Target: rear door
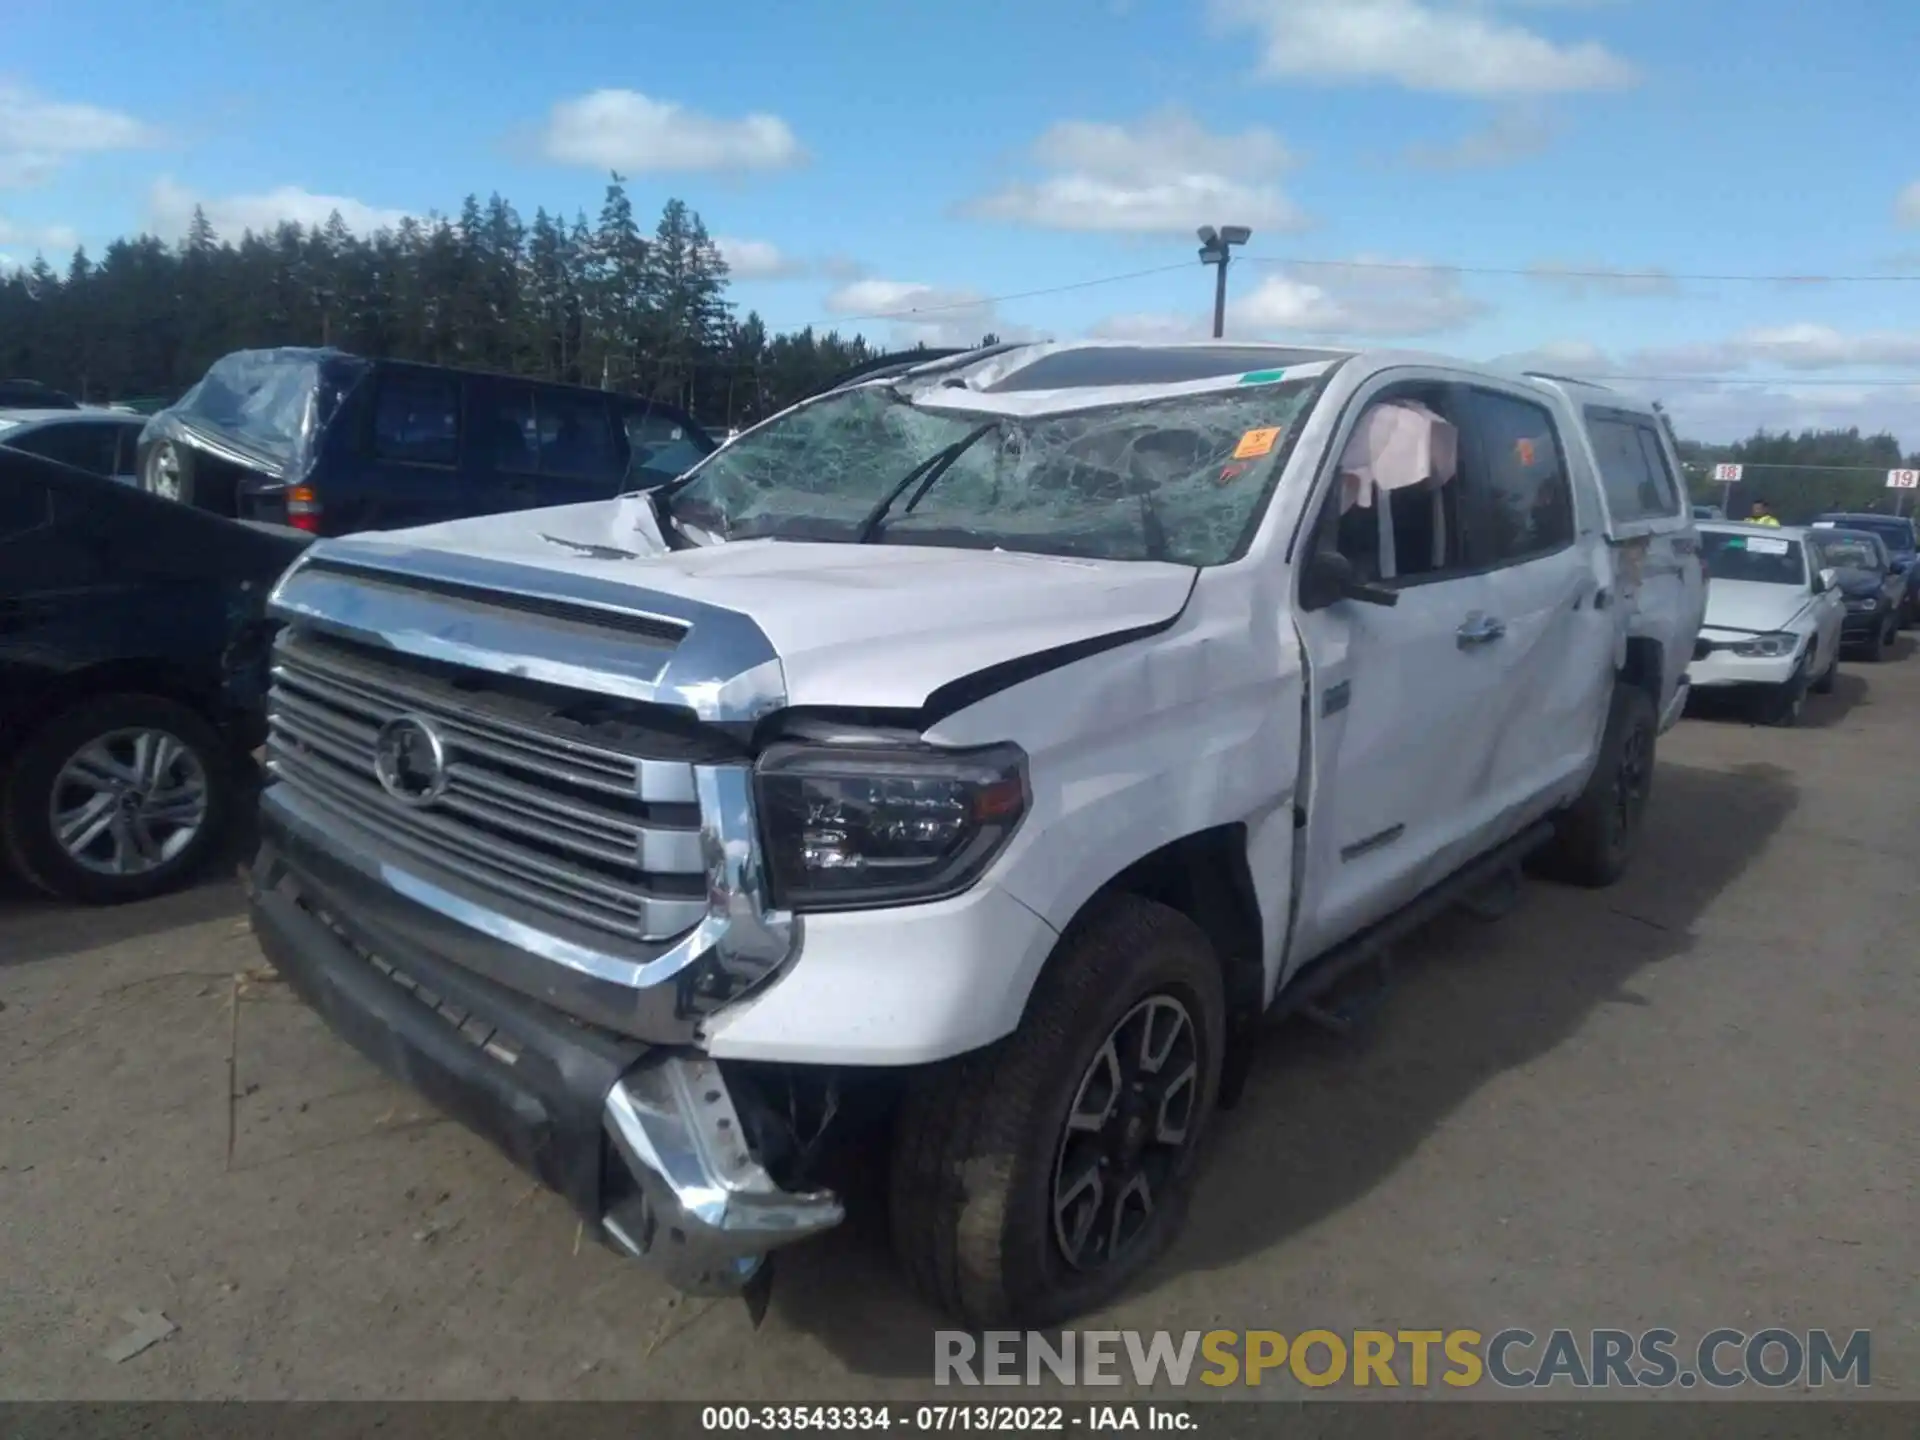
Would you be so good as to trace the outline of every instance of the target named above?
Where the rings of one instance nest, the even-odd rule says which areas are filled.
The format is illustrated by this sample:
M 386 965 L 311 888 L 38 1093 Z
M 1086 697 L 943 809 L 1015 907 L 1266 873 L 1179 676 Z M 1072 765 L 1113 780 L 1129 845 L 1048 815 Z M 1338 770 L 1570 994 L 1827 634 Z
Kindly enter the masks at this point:
M 463 442 L 461 376 L 458 372 L 400 364 L 382 364 L 375 369 L 369 412 L 363 419 L 362 442 L 356 464 L 331 461 L 323 467 L 317 488 L 325 534 L 402 528 L 454 519 L 466 513 L 459 467 Z
M 1627 633 L 1652 639 L 1660 645 L 1663 659 L 1659 707 L 1664 714 L 1686 669 L 1705 610 L 1706 584 L 1697 534 L 1678 459 L 1658 418 L 1624 408 L 1586 403 L 1582 410 L 1584 443 L 1598 478 L 1607 532 L 1613 545 L 1619 602 L 1625 613 Z
M 626 469 L 626 449 L 614 430 L 610 397 L 600 392 L 489 377 L 475 380 L 469 418 L 473 446 L 467 478 L 468 514 L 491 514 L 608 499 L 620 492 Z
M 1579 430 L 1568 413 L 1528 388 L 1478 381 L 1464 389 L 1462 450 L 1466 561 L 1484 578 L 1486 613 L 1502 627 L 1502 634 L 1485 648 L 1503 701 L 1486 779 L 1495 811 L 1516 831 L 1577 792 L 1592 765 L 1611 704 L 1618 630 L 1602 515 L 1583 513 L 1573 476 Z

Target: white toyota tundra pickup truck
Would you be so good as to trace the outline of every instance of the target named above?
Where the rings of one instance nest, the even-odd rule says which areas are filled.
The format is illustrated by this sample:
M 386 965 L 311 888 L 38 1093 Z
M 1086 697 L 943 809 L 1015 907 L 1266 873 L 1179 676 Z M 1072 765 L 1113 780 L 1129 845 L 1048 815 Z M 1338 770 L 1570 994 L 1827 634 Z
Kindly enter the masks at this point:
M 281 578 L 261 847 L 249 870 L 253 928 L 281 975 L 347 1040 L 564 1194 L 605 1242 L 705 1291 L 763 1285 L 771 1253 L 841 1222 L 844 1196 L 821 1173 L 836 1133 L 877 1116 L 900 1261 L 929 1299 L 971 1325 L 1055 1322 L 1104 1302 L 1167 1247 L 1262 1021 L 1297 1010 L 1444 906 L 1480 902 L 1526 868 L 1579 885 L 1606 886 L 1628 865 L 1650 792 L 1656 736 L 1679 716 L 1705 598 L 1696 532 L 1669 438 L 1654 409 L 1599 387 L 1421 355 L 1211 345 L 1006 345 L 870 375 L 775 415 L 652 494 L 318 542 Z

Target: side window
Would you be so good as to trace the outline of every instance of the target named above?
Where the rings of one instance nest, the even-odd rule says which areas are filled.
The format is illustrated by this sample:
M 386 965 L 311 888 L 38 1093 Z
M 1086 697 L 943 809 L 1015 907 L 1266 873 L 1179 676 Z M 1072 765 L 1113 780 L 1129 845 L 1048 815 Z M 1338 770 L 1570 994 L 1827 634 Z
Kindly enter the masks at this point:
M 473 441 L 477 452 L 494 471 L 512 474 L 532 474 L 537 472 L 538 430 L 531 386 L 502 386 L 490 387 L 476 408 Z
M 1468 392 L 1466 425 L 1472 433 L 1463 468 L 1467 565 L 1486 569 L 1544 555 L 1568 546 L 1575 536 L 1572 491 L 1563 453 L 1549 410 L 1535 403 L 1487 390 L 1472 389 Z
M 1680 487 L 1668 462 L 1666 454 L 1655 431 L 1648 425 L 1635 426 L 1648 468 L 1653 477 L 1658 503 L 1656 513 L 1662 518 L 1674 516 L 1680 512 Z
M 542 474 L 587 478 L 617 478 L 623 467 L 614 444 L 606 403 L 601 398 L 544 390 L 535 396 L 538 437 L 539 468 Z
M 693 440 L 681 423 L 667 416 L 637 412 L 623 416 L 624 428 L 630 451 L 632 467 L 666 479 L 677 478 L 704 457 L 707 451 Z
M 1315 543 L 1338 550 L 1353 566 L 1361 579 L 1373 581 L 1412 581 L 1458 569 L 1463 562 L 1459 474 L 1459 430 L 1443 412 L 1441 395 L 1429 387 L 1388 390 L 1369 404 L 1345 442 Z
M 1610 517 L 1617 525 L 1674 514 L 1677 508 L 1675 486 L 1656 436 L 1644 426 L 1622 419 L 1598 416 L 1589 411 L 1587 425 L 1594 448 Z
M 380 458 L 405 463 L 452 467 L 457 463 L 459 395 L 456 377 L 397 370 L 382 374 L 375 403 L 374 450 Z
M 97 476 L 112 477 L 118 426 L 93 423 L 55 423 L 28 431 L 10 442 L 15 448 L 72 466 Z

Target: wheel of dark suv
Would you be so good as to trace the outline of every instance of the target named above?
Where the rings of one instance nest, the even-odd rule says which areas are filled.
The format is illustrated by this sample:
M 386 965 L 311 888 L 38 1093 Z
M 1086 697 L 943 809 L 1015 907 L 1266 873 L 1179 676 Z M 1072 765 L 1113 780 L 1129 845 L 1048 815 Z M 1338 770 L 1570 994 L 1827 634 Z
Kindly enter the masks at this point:
M 1888 658 L 1888 652 L 1895 642 L 1898 634 L 1898 620 L 1890 615 L 1886 622 L 1878 627 L 1870 638 L 1862 643 L 1861 651 L 1863 659 L 1870 663 L 1882 663 Z
M 1018 1030 L 996 1045 L 925 1072 L 910 1086 L 898 1116 L 892 1163 L 891 1216 L 895 1249 L 914 1286 L 934 1304 L 972 1326 L 1038 1326 L 1060 1322 L 1112 1298 L 1168 1247 L 1182 1223 L 1202 1138 L 1215 1106 L 1227 1032 L 1221 969 L 1203 932 L 1176 910 L 1121 894 L 1074 926 L 1037 984 Z
M 94 699 L 47 719 L 18 752 L 0 797 L 0 835 L 8 858 L 27 881 L 55 897 L 93 904 L 112 904 L 151 897 L 183 885 L 209 858 L 227 831 L 236 792 L 236 768 L 221 735 L 193 709 L 158 696 L 123 694 Z
M 1657 722 L 1653 700 L 1641 687 L 1616 683 L 1596 767 L 1581 795 L 1556 818 L 1554 838 L 1538 853 L 1529 867 L 1545 877 L 1591 888 L 1607 887 L 1621 878 L 1630 863 L 1654 781 Z

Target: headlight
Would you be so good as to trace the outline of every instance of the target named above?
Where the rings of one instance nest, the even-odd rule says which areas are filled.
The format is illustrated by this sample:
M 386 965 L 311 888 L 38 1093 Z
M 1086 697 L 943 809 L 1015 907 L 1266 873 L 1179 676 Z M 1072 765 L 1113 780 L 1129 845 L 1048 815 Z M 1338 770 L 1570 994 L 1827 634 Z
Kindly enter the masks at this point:
M 756 765 L 756 784 L 774 899 L 786 909 L 819 911 L 929 902 L 961 893 L 976 881 L 1016 831 L 1029 805 L 1025 754 L 1011 743 L 961 751 L 907 745 L 781 743 L 767 748 Z
M 1878 608 L 1881 599 L 1876 596 L 1850 599 L 1845 603 L 1850 611 L 1868 611 Z
M 1730 647 L 1736 655 L 1752 658 L 1778 658 L 1792 655 L 1798 647 L 1800 637 L 1783 632 L 1758 636 L 1753 639 L 1736 643 Z

